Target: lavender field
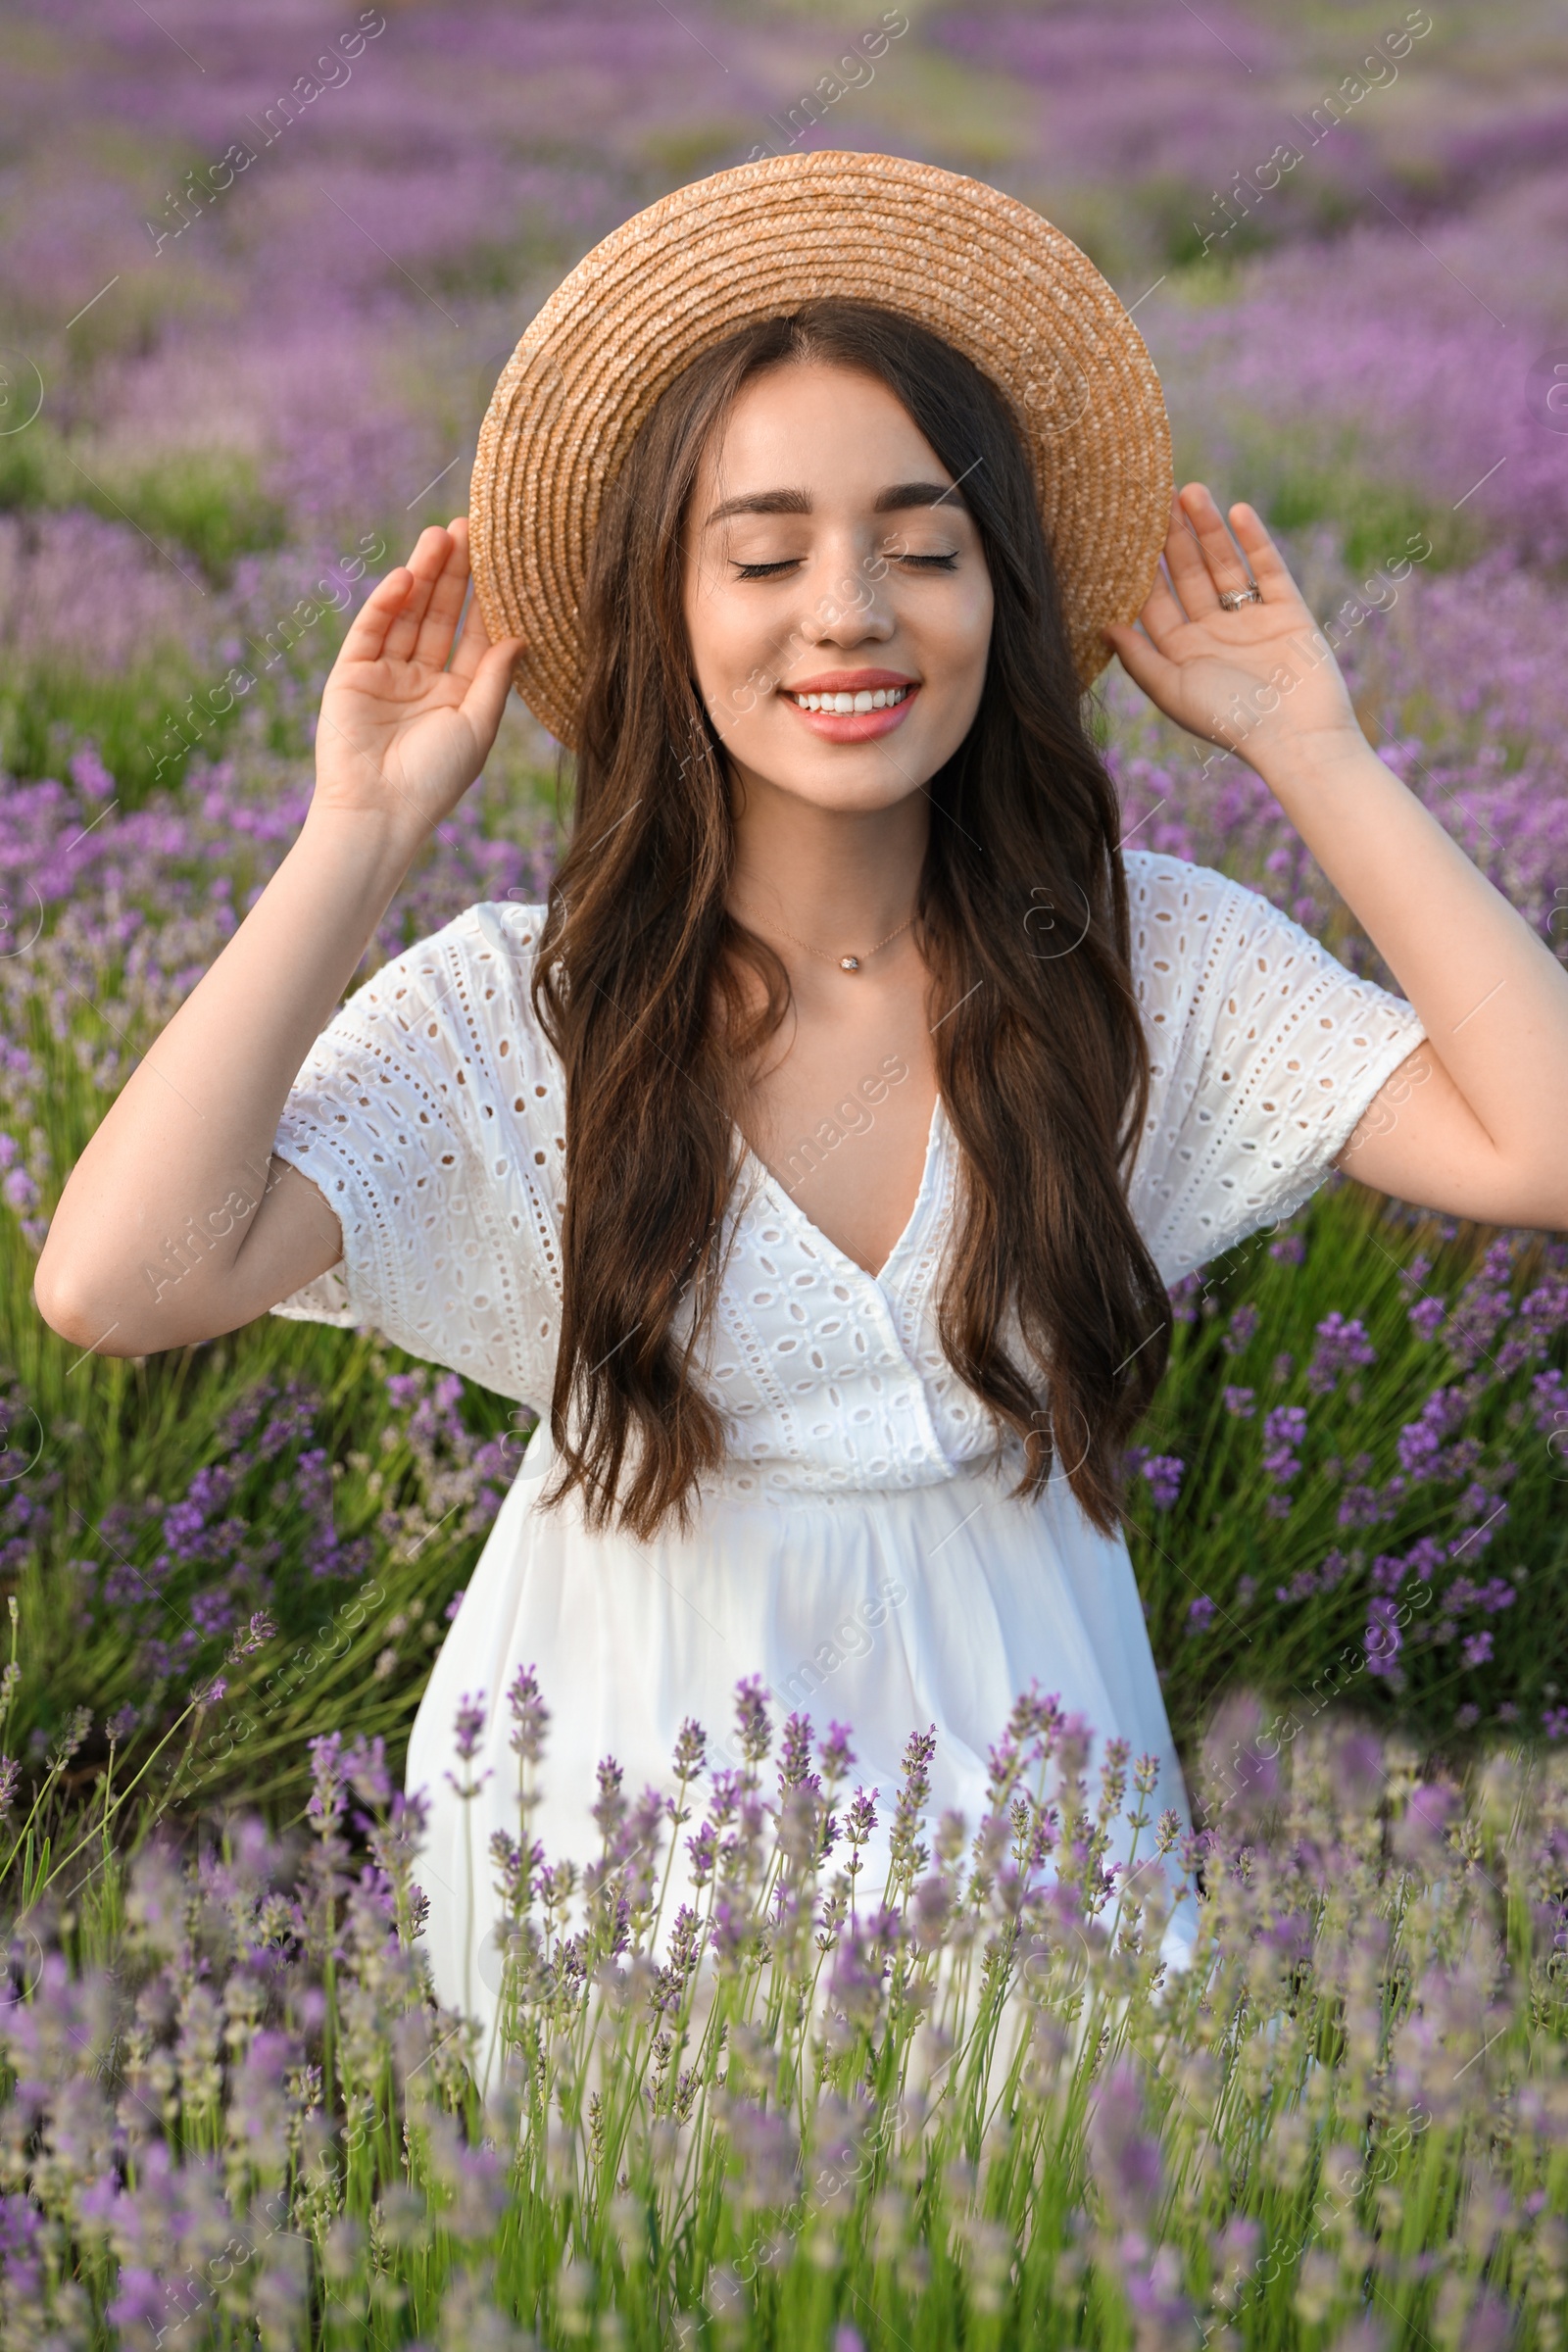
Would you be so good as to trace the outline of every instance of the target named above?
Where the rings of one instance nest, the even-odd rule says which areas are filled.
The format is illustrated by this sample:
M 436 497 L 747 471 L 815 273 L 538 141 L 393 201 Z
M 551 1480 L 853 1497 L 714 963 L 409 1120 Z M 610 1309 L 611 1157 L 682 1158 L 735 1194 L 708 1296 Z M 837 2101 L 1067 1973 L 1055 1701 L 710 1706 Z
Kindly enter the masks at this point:
M 532 1857 L 526 1812 L 555 1695 L 518 1690 L 519 1841 L 494 1858 L 514 1913 L 507 2047 L 489 2064 L 425 1995 L 401 1753 L 431 1658 L 514 1469 L 528 1426 L 503 1401 L 357 1334 L 269 1319 L 217 1345 L 126 1363 L 66 1348 L 31 1307 L 30 1273 L 66 1172 L 123 1077 L 252 904 L 305 811 L 318 690 L 364 584 L 466 502 L 479 417 L 522 324 L 590 243 L 667 188 L 759 152 L 833 144 L 915 154 L 1016 192 L 1082 243 L 1135 312 L 1165 384 L 1182 477 L 1259 505 L 1336 643 L 1369 739 L 1547 941 L 1568 947 L 1568 29 L 1548 0 L 1457 8 L 1166 0 L 845 12 L 808 4 L 325 5 L 298 0 L 58 0 L 0 11 L 0 1551 L 11 1665 L 0 1670 L 0 1890 L 13 1963 L 0 2013 L 0 2345 L 665 2344 L 883 2347 L 1561 2346 L 1568 2304 L 1568 1240 L 1463 1228 L 1335 1181 L 1298 1217 L 1182 1285 L 1172 1369 L 1133 1456 L 1134 1557 L 1200 1835 L 1182 1854 L 1194 1966 L 1157 1980 L 1158 1920 L 1099 1860 L 1142 1768 L 1123 1754 L 1088 1787 L 1081 1727 L 1028 1693 L 1000 1739 L 986 1820 L 925 1822 L 918 1741 L 881 1810 L 903 1826 L 888 1886 L 857 1886 L 853 1760 L 840 1727 L 773 1724 L 741 1692 L 742 1785 L 677 1758 L 666 1804 L 603 1781 L 601 1856 Z M 1177 735 L 1113 669 L 1099 715 L 1134 840 L 1238 874 L 1385 985 L 1392 980 L 1252 772 Z M 478 899 L 542 896 L 563 818 L 555 745 L 514 706 L 486 774 L 394 906 L 367 969 Z M 707 1900 L 656 1953 L 660 1854 L 709 1825 Z

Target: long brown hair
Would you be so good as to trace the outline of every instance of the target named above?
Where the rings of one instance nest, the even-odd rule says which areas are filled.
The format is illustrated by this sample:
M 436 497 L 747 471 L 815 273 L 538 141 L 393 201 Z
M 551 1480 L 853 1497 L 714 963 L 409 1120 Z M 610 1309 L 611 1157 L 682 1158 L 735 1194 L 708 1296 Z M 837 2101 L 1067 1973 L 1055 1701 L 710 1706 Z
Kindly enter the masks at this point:
M 961 354 L 906 318 L 858 301 L 826 300 L 738 332 L 692 363 L 651 412 L 605 502 L 582 618 L 586 659 L 571 842 L 554 879 L 533 986 L 536 1013 L 564 1065 L 566 1093 L 563 1325 L 550 1420 L 561 1466 L 547 1500 L 580 1491 L 586 1521 L 648 1536 L 671 1514 L 688 1525 L 700 1480 L 725 1457 L 724 1423 L 691 1376 L 722 1276 L 724 1218 L 743 1150 L 736 1114 L 747 1058 L 785 1019 L 790 985 L 779 957 L 725 910 L 733 852 L 730 790 L 716 738 L 696 687 L 683 612 L 683 523 L 702 456 L 744 383 L 762 368 L 808 360 L 849 366 L 888 384 L 966 496 L 993 582 L 994 622 L 982 698 L 968 736 L 927 786 L 933 807 L 918 902 L 942 1097 L 961 1152 L 959 1210 L 939 1304 L 939 1338 L 954 1369 L 1025 1447 L 1018 1494 L 1040 1489 L 1060 1446 L 1079 1504 L 1103 1534 L 1120 1524 L 1119 1455 L 1163 1374 L 1172 1324 L 1168 1296 L 1127 1206 L 1125 1182 L 1148 1110 L 1149 1053 L 1131 982 L 1127 901 L 1114 787 L 1085 726 L 1028 461 L 1004 399 Z

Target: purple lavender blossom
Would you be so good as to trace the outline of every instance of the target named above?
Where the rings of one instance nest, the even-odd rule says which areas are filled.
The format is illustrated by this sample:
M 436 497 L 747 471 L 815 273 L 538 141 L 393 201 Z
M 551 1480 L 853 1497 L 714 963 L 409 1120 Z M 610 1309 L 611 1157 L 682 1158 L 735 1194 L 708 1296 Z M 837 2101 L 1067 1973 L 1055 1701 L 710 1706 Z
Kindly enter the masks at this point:
M 1150 1487 L 1155 1508 L 1162 1511 L 1172 1508 L 1178 1495 L 1186 1465 L 1178 1455 L 1150 1455 L 1142 1464 L 1142 1474 Z
M 1258 1329 L 1260 1320 L 1260 1310 L 1252 1303 L 1243 1303 L 1233 1311 L 1221 1341 L 1224 1353 L 1234 1356 L 1244 1352 Z
M 1376 1359 L 1376 1352 L 1370 1343 L 1360 1317 L 1346 1320 L 1336 1309 L 1316 1325 L 1317 1344 L 1305 1374 L 1306 1385 L 1315 1396 L 1333 1394 L 1343 1373 L 1350 1368 L 1370 1366 Z
M 1396 1662 L 1403 1643 L 1402 1632 L 1397 1620 L 1396 1604 L 1385 1595 L 1371 1598 L 1363 1642 L 1368 1674 L 1392 1681 L 1402 1673 Z
M 507 1704 L 514 1723 L 509 1744 L 522 1761 L 536 1765 L 542 1756 L 551 1712 L 542 1698 L 535 1666 L 519 1666 L 507 1693 Z
M 1448 1311 L 1446 1301 L 1438 1297 L 1427 1297 L 1413 1303 L 1408 1310 L 1408 1321 L 1423 1341 L 1431 1343 L 1446 1320 Z
M 1147 2130 L 1141 2082 L 1136 2068 L 1125 2057 L 1117 2058 L 1100 2083 L 1090 2115 L 1089 2141 L 1097 2183 L 1116 2224 L 1147 2234 L 1162 2191 L 1162 2163 L 1158 2140 Z
M 461 1697 L 454 1721 L 454 1744 L 459 1758 L 466 1763 L 471 1762 L 479 1750 L 485 1728 L 486 1708 L 482 1693 L 475 1692 Z
M 760 1762 L 766 1755 L 771 1743 L 771 1726 L 767 1711 L 765 1687 L 760 1677 L 755 1675 L 738 1681 L 736 1688 L 736 1710 L 737 1740 L 743 1756 L 751 1763 Z
M 1263 1471 L 1282 1485 L 1288 1485 L 1298 1475 L 1301 1467 L 1299 1452 L 1305 1441 L 1307 1418 L 1305 1408 L 1298 1406 L 1279 1406 L 1265 1414 L 1262 1429 L 1264 1450 L 1262 1461 Z

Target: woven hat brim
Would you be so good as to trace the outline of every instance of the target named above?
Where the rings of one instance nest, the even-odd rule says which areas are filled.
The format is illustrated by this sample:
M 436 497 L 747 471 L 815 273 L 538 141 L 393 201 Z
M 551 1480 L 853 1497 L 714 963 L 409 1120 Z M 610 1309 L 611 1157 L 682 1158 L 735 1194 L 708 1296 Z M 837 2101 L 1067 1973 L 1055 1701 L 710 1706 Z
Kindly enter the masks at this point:
M 1102 627 L 1134 618 L 1153 583 L 1168 524 L 1172 486 L 1170 433 L 1157 375 L 1135 323 L 1104 278 L 1076 245 L 1030 208 L 982 182 L 905 158 L 823 151 L 746 164 L 671 192 L 607 237 L 573 270 L 529 324 L 498 383 L 481 429 L 470 496 L 470 548 L 476 595 L 489 634 L 525 640 L 515 675 L 520 696 L 557 740 L 572 743 L 583 681 L 580 618 L 592 543 L 606 495 L 654 404 L 696 357 L 740 328 L 828 296 L 860 298 L 913 317 L 964 353 L 1004 393 L 1021 429 L 1054 561 L 1078 677 L 1087 688 L 1109 661 Z

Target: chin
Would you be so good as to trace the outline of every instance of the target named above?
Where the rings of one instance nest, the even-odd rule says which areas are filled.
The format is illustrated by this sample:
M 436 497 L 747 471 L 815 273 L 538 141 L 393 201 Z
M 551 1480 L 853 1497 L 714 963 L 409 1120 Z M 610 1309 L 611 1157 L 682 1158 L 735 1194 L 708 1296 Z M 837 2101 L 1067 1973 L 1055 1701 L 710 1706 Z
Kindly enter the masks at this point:
M 824 808 L 863 812 L 894 807 L 926 785 L 949 755 L 944 749 L 934 754 L 920 738 L 901 730 L 894 739 L 856 745 L 770 743 L 758 747 L 756 757 L 732 742 L 731 750 L 741 767 L 761 779 L 773 791 Z
M 929 781 L 926 767 L 902 760 L 896 767 L 885 757 L 879 760 L 836 762 L 831 768 L 812 763 L 808 767 L 780 766 L 763 774 L 773 791 L 818 808 L 845 813 L 870 813 L 898 806 Z

